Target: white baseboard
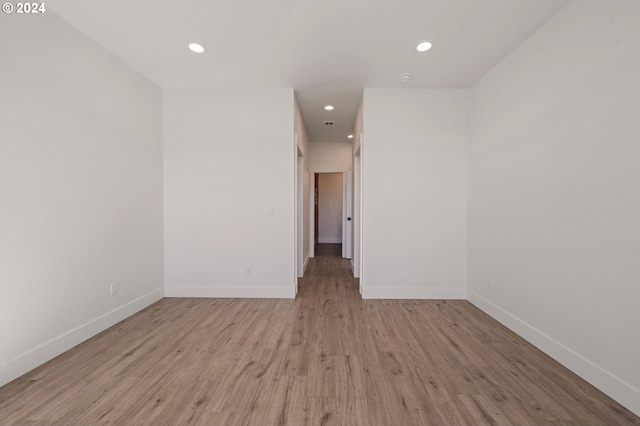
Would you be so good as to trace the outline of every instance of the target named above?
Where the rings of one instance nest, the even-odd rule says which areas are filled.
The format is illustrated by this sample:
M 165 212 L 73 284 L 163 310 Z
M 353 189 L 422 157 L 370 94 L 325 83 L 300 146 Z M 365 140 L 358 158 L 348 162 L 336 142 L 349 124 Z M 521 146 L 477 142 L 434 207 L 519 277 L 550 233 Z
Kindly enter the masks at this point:
M 557 361 L 631 411 L 640 416 L 640 391 L 572 350 L 484 298 L 469 290 L 467 300 Z
M 334 238 L 328 237 L 330 238 L 318 238 L 318 243 L 342 243 L 342 237 Z
M 158 289 L 130 302 L 99 317 L 44 343 L 33 349 L 8 361 L 5 365 L 0 365 L 0 387 L 8 383 L 81 343 L 163 298 L 164 294 L 164 289 Z
M 392 288 L 370 287 L 364 286 L 362 293 L 363 299 L 434 299 L 465 300 L 467 297 L 467 292 L 465 288 L 429 288 L 407 287 Z
M 294 286 L 288 287 L 255 287 L 233 286 L 167 286 L 165 289 L 165 297 L 173 297 L 184 298 L 188 297 L 199 298 L 295 298 L 295 290 Z

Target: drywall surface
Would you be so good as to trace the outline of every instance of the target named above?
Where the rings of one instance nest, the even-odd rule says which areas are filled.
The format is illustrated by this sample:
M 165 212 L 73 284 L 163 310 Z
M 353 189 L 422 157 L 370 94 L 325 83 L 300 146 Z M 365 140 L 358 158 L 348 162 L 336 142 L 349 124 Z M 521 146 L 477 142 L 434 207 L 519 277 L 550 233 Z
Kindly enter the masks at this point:
M 162 91 L 51 12 L 37 15 L 5 15 L 0 26 L 0 55 L 2 62 L 0 85 L 0 284 L 0 386 L 94 335 L 157 300 L 163 296 L 162 155 Z M 117 283 L 118 293 L 111 296 L 111 283 Z
M 294 95 L 292 89 L 257 90 L 166 89 L 164 94 L 165 275 L 166 295 L 173 296 L 224 297 L 295 297 L 294 205 Z
M 366 128 L 366 137 L 363 143 L 364 160 L 363 203 L 363 267 L 364 281 L 363 296 L 368 298 L 466 298 L 467 236 L 467 192 L 468 94 L 466 90 L 408 90 L 366 89 L 364 95 L 364 115 L 363 124 Z
M 348 170 L 352 170 L 352 144 L 341 142 L 314 142 L 310 144 L 311 156 L 311 171 L 319 173 L 341 173 Z
M 608 2 L 588 0 L 572 2 L 474 86 L 471 135 L 469 238 L 469 299 L 623 404 L 640 415 L 640 310 L 637 305 L 640 300 L 640 135 L 640 2 L 619 0 Z

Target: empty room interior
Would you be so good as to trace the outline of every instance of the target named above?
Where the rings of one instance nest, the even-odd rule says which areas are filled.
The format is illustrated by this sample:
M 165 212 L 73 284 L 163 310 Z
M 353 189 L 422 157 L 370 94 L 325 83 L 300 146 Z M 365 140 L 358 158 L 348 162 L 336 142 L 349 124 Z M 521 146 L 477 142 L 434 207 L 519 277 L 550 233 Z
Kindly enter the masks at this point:
M 0 424 L 351 424 L 355 425 L 482 424 L 640 424 L 640 2 L 633 0 L 354 0 L 242 2 L 133 2 L 54 0 L 44 3 L 4 3 L 0 28 Z

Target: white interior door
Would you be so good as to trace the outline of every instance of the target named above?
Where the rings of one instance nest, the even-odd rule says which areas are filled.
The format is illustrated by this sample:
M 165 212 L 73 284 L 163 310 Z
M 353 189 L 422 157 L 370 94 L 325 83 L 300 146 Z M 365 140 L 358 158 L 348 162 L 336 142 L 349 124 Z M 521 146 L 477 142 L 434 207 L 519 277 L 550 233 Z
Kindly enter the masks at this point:
M 353 215 L 352 214 L 352 201 L 353 197 L 352 195 L 353 181 L 352 177 L 353 175 L 351 170 L 343 172 L 343 180 L 342 178 L 343 189 L 342 193 L 343 199 L 342 214 L 343 218 L 342 235 L 342 257 L 348 259 L 352 258 Z

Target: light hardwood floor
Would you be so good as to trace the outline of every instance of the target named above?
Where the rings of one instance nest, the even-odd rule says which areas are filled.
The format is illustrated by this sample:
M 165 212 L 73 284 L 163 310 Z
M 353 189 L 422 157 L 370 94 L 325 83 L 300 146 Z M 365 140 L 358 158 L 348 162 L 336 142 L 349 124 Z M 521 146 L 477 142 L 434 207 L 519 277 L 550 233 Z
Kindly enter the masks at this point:
M 506 424 L 529 425 L 605 425 L 640 424 L 640 419 L 505 328 L 467 302 L 411 300 L 363 301 L 358 295 L 356 282 L 350 275 L 348 262 L 335 257 L 317 257 L 310 262 L 306 278 L 301 280 L 299 297 L 295 300 L 225 299 L 164 299 L 0 389 L 0 425 L 145 424 L 266 425 L 483 425 Z

